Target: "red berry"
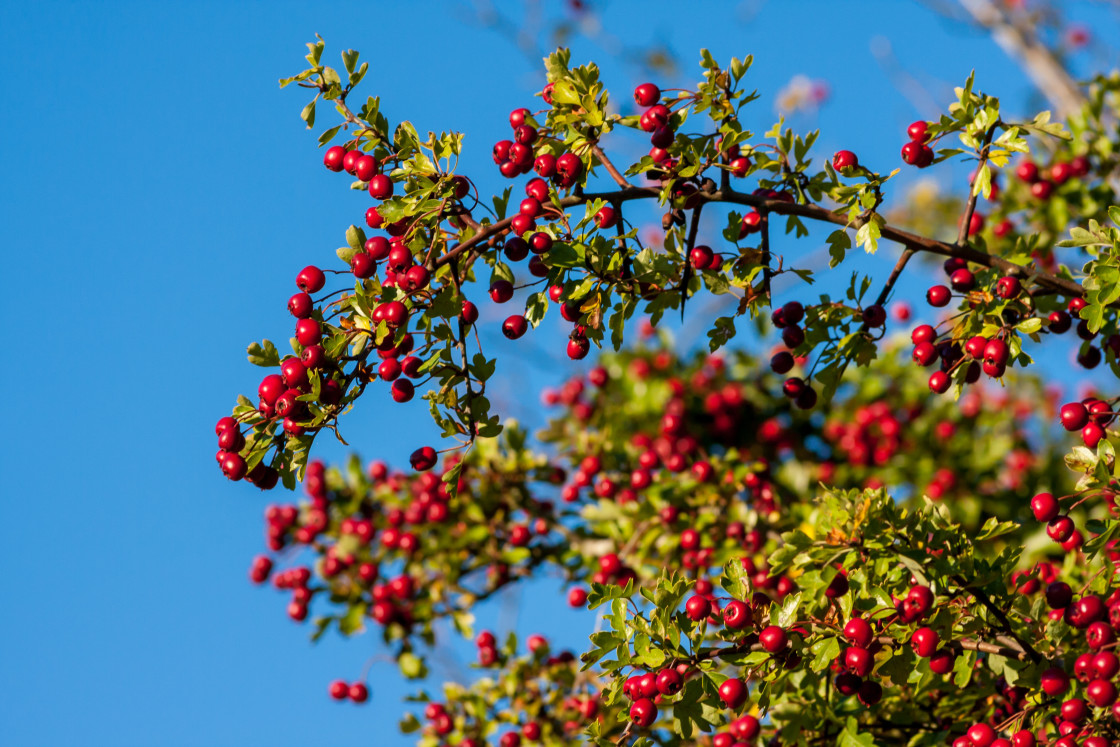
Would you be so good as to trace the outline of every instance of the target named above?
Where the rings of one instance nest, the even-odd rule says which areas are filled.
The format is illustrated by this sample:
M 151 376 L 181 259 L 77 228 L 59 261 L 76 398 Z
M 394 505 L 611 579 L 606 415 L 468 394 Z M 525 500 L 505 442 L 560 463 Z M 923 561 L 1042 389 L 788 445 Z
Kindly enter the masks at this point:
M 658 102 L 661 93 L 659 88 L 654 83 L 643 83 L 635 88 L 634 93 L 634 99 L 636 104 L 643 107 L 648 107 L 652 106 Z
M 551 154 L 545 153 L 536 158 L 533 165 L 533 170 L 540 176 L 546 178 L 554 176 L 557 172 L 557 158 Z M 543 202 L 547 197 L 547 185 L 544 198 L 534 195 L 539 200 Z
M 658 674 L 655 682 L 658 692 L 665 696 L 672 696 L 679 692 L 683 686 L 683 677 L 674 669 L 665 669 Z
M 870 645 L 873 634 L 870 624 L 865 620 L 861 618 L 851 618 L 845 625 L 843 629 L 843 633 L 846 639 L 850 641 L 855 647 L 866 648 Z
M 771 625 L 762 630 L 759 635 L 759 641 L 764 650 L 770 653 L 777 653 L 785 649 L 788 643 L 788 639 L 785 630 L 780 627 Z
M 289 299 L 288 305 L 288 309 L 291 314 L 298 319 L 307 318 L 313 312 L 313 301 L 309 294 L 300 292 L 294 295 Z
M 566 350 L 568 357 L 573 360 L 580 360 L 586 357 L 590 350 L 590 341 L 585 337 L 580 336 L 569 339 Z
M 1088 410 L 1085 405 L 1079 402 L 1072 402 L 1063 405 L 1060 409 L 1060 420 L 1064 428 L 1068 431 L 1077 431 L 1082 429 L 1089 423 L 1089 415 Z
M 297 286 L 304 292 L 310 294 L 316 293 L 324 287 L 325 283 L 325 275 L 317 266 L 307 266 L 297 275 L 296 282 Z
M 528 326 L 526 318 L 521 315 L 512 315 L 504 321 L 502 328 L 503 334 L 509 339 L 514 340 L 519 338 L 524 335 L 527 330 Z
M 951 292 L 945 285 L 935 285 L 928 289 L 926 296 L 927 301 L 931 306 L 938 307 L 943 307 L 947 305 L 951 298 Z
M 407 379 L 398 379 L 393 382 L 391 389 L 392 398 L 397 402 L 402 403 L 410 401 L 414 396 L 415 389 L 413 383 Z
M 731 678 L 722 683 L 718 689 L 719 696 L 726 706 L 732 710 L 736 710 L 744 704 L 747 698 L 747 688 L 741 679 Z
M 941 648 L 930 657 L 929 662 L 931 670 L 935 673 L 944 675 L 952 671 L 954 666 L 956 657 L 949 649 Z
M 1004 276 L 997 281 L 996 288 L 997 295 L 1001 298 L 1007 300 L 1011 300 L 1018 296 L 1021 290 L 1021 283 L 1017 278 L 1010 276 Z
M 848 672 L 858 677 L 865 677 L 870 673 L 874 663 L 873 657 L 867 649 L 860 647 L 853 646 L 846 649 L 844 653 L 844 666 Z
M 617 218 L 615 209 L 609 205 L 605 205 L 596 214 L 594 219 L 599 228 L 604 229 L 609 229 L 615 225 Z
M 832 161 L 833 167 L 836 171 L 845 172 L 850 169 L 858 168 L 859 163 L 856 155 L 852 151 L 842 150 L 835 153 Z
M 654 723 L 658 714 L 657 706 L 648 698 L 641 698 L 633 703 L 630 708 L 629 714 L 632 721 L 641 727 L 648 727 Z
M 694 595 L 687 600 L 686 605 L 686 614 L 693 622 L 698 622 L 710 616 L 712 609 L 711 601 L 707 598 L 700 595 Z
M 510 300 L 513 294 L 513 285 L 508 281 L 499 279 L 494 281 L 490 289 L 490 296 L 495 303 L 504 303 Z
M 922 658 L 928 658 L 932 656 L 936 650 L 940 642 L 938 634 L 933 630 L 927 627 L 918 628 L 911 636 L 911 645 L 916 655 Z
M 298 320 L 295 331 L 295 335 L 300 345 L 305 346 L 315 345 L 321 340 L 321 330 L 319 322 L 310 318 Z
M 387 176 L 383 174 L 378 174 L 369 179 L 368 192 L 374 199 L 385 200 L 389 198 L 393 195 L 394 187 L 392 180 Z
M 377 268 L 375 260 L 368 254 L 364 252 L 357 252 L 351 259 L 351 271 L 355 277 L 364 279 L 373 276 L 376 272 Z
M 1028 160 L 1020 163 L 1016 168 L 1016 175 L 1021 181 L 1029 183 L 1035 182 L 1038 178 L 1039 173 L 1037 165 Z
M 354 174 L 359 181 L 368 182 L 376 175 L 378 166 L 376 159 L 366 153 L 355 160 L 354 167 Z
M 237 481 L 245 477 L 247 470 L 247 466 L 244 460 L 239 454 L 231 452 L 226 452 L 221 456 L 220 465 L 223 474 L 232 481 Z
M 328 148 L 324 155 L 324 165 L 330 170 L 336 172 L 342 171 L 343 167 L 343 162 L 346 155 L 346 150 L 341 146 L 333 146 Z
M 987 724 L 975 724 L 968 729 L 967 734 L 969 740 L 974 747 L 990 747 L 995 740 L 996 734 L 993 728 Z
M 907 129 L 907 135 L 912 142 L 923 143 L 928 139 L 928 122 L 920 120 L 910 124 Z
M 434 449 L 428 445 L 415 450 L 410 457 L 410 464 L 414 470 L 423 472 L 429 470 L 435 466 L 438 457 Z
M 1057 667 L 1052 667 L 1044 671 L 1040 676 L 1040 685 L 1044 693 L 1049 696 L 1054 697 L 1065 693 L 1069 688 L 1070 683 L 1069 678 L 1065 671 Z
M 751 210 L 744 215 L 741 221 L 740 230 L 741 237 L 755 233 L 761 229 L 762 216 L 757 211 Z
M 721 613 L 726 627 L 732 630 L 736 630 L 743 629 L 752 622 L 752 615 L 748 606 L 743 602 L 739 600 L 731 600 L 724 607 Z M 682 547 L 684 547 L 683 534 L 682 535 Z
M 1058 516 L 1060 509 L 1059 503 L 1051 493 L 1044 492 L 1036 495 L 1032 498 L 1030 505 L 1032 513 L 1036 519 L 1041 522 L 1048 522 Z
M 906 143 L 901 150 L 901 156 L 903 161 L 909 165 L 920 166 L 923 159 L 923 150 L 925 147 L 920 143 L 912 141 Z

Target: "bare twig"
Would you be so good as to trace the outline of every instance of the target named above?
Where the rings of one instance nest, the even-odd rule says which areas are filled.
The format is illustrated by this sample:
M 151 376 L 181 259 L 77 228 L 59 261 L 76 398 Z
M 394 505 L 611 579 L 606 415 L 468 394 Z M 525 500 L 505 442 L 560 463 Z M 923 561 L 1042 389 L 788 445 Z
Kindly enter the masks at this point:
M 604 167 L 619 187 L 624 189 L 633 187 L 618 170 L 609 159 L 597 143 L 590 148 L 592 152 Z

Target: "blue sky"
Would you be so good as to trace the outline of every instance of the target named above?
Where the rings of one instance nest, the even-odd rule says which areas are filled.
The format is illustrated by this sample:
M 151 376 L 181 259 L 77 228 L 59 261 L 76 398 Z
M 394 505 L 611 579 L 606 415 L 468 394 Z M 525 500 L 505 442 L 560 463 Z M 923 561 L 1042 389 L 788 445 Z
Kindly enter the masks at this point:
M 330 262 L 348 224 L 359 222 L 369 201 L 322 168 L 320 152 L 298 118 L 303 92 L 277 88 L 277 79 L 302 70 L 303 43 L 322 33 L 333 64 L 343 48 L 358 48 L 374 65 L 362 89 L 381 95 L 389 120 L 411 119 L 419 130 L 457 129 L 469 134 L 462 168 L 490 188 L 499 184 L 489 145 L 508 134 L 507 111 L 533 102 L 543 79 L 506 38 L 467 22 L 468 6 L 455 3 L 271 3 L 8 2 L 0 4 L 0 35 L 8 62 L 2 84 L 7 112 L 0 122 L 0 226 L 7 282 L 0 303 L 8 334 L 3 350 L 8 426 L 0 456 L 4 477 L 0 637 L 0 731 L 9 745 L 306 745 L 358 739 L 378 746 L 402 744 L 386 727 L 401 714 L 404 687 L 390 665 L 373 665 L 369 705 L 337 706 L 325 696 L 331 678 L 355 679 L 378 647 L 371 637 L 309 645 L 306 630 L 287 620 L 283 595 L 249 586 L 249 559 L 263 548 L 261 512 L 271 497 L 223 480 L 214 466 L 213 424 L 261 375 L 244 360 L 245 345 L 264 337 L 285 340 L 291 324 L 284 306 L 299 267 Z M 918 76 L 940 103 L 974 67 L 981 86 L 1023 106 L 1026 89 L 1021 72 L 982 35 L 939 20 L 917 5 L 890 0 L 859 4 L 814 1 L 764 4 L 692 3 L 608 3 L 603 28 L 630 41 L 663 41 L 679 52 L 690 80 L 702 45 L 721 59 L 753 52 L 756 63 L 750 79 L 761 91 L 756 132 L 773 123 L 773 95 L 797 73 L 828 80 L 832 98 L 817 115 L 794 119 L 796 126 L 824 128 L 818 154 L 850 147 L 864 162 L 894 168 L 905 126 L 922 112 L 895 89 L 870 52 L 873 38 L 889 38 L 901 66 Z M 421 402 L 407 407 L 369 396 L 343 428 L 362 456 L 404 464 L 410 451 L 433 435 Z M 483 612 L 483 619 L 580 646 L 593 623 L 587 613 L 568 611 L 550 579 Z M 516 353 L 531 360 L 529 381 L 506 374 L 505 411 L 539 423 L 536 388 L 589 365 L 562 360 L 563 338 L 542 333 L 520 348 L 492 335 L 492 346 L 512 372 Z M 621 101 L 638 81 L 632 67 L 586 40 L 576 40 L 573 60 L 598 59 Z M 1078 2 L 1077 9 L 1102 38 L 1117 38 L 1116 18 Z M 886 251 L 859 266 L 881 270 L 894 262 Z M 320 454 L 337 459 L 345 450 L 324 440 Z

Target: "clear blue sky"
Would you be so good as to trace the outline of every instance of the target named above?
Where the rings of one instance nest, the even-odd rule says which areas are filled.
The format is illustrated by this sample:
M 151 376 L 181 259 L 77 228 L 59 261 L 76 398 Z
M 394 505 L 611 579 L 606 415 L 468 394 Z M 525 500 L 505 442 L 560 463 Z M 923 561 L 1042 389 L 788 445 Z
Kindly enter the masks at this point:
M 411 118 L 419 129 L 458 129 L 468 133 L 465 170 L 490 187 L 500 183 L 489 159 L 490 143 L 507 135 L 507 111 L 531 103 L 542 79 L 506 38 L 466 23 L 454 3 L 44 2 L 0 2 L 0 36 L 7 59 L 0 136 L 0 234 L 6 281 L 0 304 L 8 335 L 3 349 L 7 428 L 0 457 L 3 473 L 0 594 L 0 734 L 7 745 L 215 745 L 402 744 L 391 727 L 402 711 L 403 687 L 389 664 L 374 665 L 371 703 L 362 708 L 329 703 L 325 686 L 333 677 L 355 678 L 378 647 L 371 637 L 309 645 L 306 630 L 287 620 L 283 595 L 249 586 L 248 561 L 264 547 L 261 513 L 269 497 L 222 479 L 215 468 L 213 426 L 239 392 L 253 390 L 261 372 L 244 361 L 245 344 L 263 337 L 286 340 L 291 324 L 284 307 L 299 267 L 330 262 L 348 224 L 360 221 L 368 200 L 322 169 L 320 153 L 298 118 L 303 92 L 277 89 L 277 78 L 300 71 L 304 43 L 320 32 L 334 64 L 341 48 L 360 48 L 374 63 L 363 90 L 380 94 L 391 120 Z M 922 114 L 893 88 L 869 50 L 873 36 L 888 36 L 902 65 L 918 74 L 940 103 L 974 66 L 983 87 L 1023 102 L 1022 74 L 981 35 L 941 22 L 915 4 L 887 0 L 872 3 L 772 2 L 743 19 L 721 2 L 677 2 L 609 3 L 605 28 L 630 40 L 662 40 L 681 53 L 690 80 L 702 45 L 721 59 L 753 52 L 757 61 L 751 79 L 762 91 L 757 132 L 771 124 L 773 95 L 797 72 L 829 81 L 833 97 L 818 115 L 794 123 L 824 128 L 819 154 L 850 147 L 867 163 L 896 164 L 904 126 Z M 403 464 L 412 448 L 432 437 L 423 405 L 399 407 L 370 396 L 343 430 L 363 455 Z M 548 580 L 484 616 L 580 646 L 592 624 L 588 614 L 568 611 Z M 547 348 L 522 345 L 537 357 L 530 383 L 510 377 L 502 404 L 512 413 L 535 419 L 536 385 L 548 382 L 564 341 L 555 336 Z M 586 41 L 577 41 L 574 59 L 601 58 L 606 78 L 625 100 L 636 81 L 633 70 Z M 1114 16 L 1086 16 L 1102 38 L 1118 38 Z M 508 356 L 516 349 L 495 338 L 491 349 Z M 321 454 L 338 458 L 344 450 L 324 442 Z

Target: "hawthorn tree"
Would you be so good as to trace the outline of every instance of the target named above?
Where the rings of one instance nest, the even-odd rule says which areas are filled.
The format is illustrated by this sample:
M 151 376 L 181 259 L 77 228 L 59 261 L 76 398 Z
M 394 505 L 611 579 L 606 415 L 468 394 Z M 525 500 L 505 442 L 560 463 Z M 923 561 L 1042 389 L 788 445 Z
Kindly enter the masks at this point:
M 368 67 L 353 50 L 342 53 L 343 69 L 326 66 L 322 39 L 309 45 L 308 68 L 284 81 L 315 93 L 301 113 L 309 128 L 325 104 L 341 117 L 319 136 L 326 167 L 372 198 L 363 224 L 348 227 L 338 257 L 299 270 L 288 309 L 296 321 L 290 356 L 267 340 L 249 346 L 250 362 L 275 369 L 216 426 L 221 472 L 266 490 L 302 482 L 306 500 L 266 509 L 269 554 L 256 558 L 250 576 L 290 592 L 289 616 L 347 636 L 376 629 L 406 678 L 424 678 L 441 620 L 477 642 L 479 679 L 416 696 L 425 706 L 400 722 L 424 747 L 595 744 L 952 744 L 956 747 L 1105 746 L 1120 738 L 1115 627 L 1120 626 L 1113 409 L 1118 399 L 1102 392 L 1062 403 L 1031 368 L 1033 358 L 1077 336 L 1079 365 L 1119 372 L 1120 210 L 1116 205 L 1120 74 L 1094 78 L 1064 124 L 1044 113 L 1015 119 L 969 78 L 936 121 L 916 121 L 900 137 L 902 167 L 924 169 L 952 160 L 973 164 L 966 198 L 946 230 L 912 231 L 886 217 L 895 164 L 869 164 L 847 149 L 823 158 L 812 150 L 818 133 L 797 134 L 780 122 L 762 136 L 747 130 L 750 57 L 721 62 L 701 52 L 702 80 L 690 91 L 641 84 L 632 93 L 641 114 L 617 114 L 595 64 L 574 65 L 564 48 L 548 56 L 539 106 L 509 112 L 510 138 L 493 145 L 494 167 L 515 185 L 491 198 L 456 168 L 464 136 L 389 123 L 376 96 L 359 103 L 356 90 Z M 501 331 L 512 340 L 534 332 L 550 311 L 571 324 L 566 353 L 574 360 L 609 345 L 596 367 L 544 396 L 559 412 L 536 437 L 500 417 L 486 393 L 501 362 L 486 355 L 476 328 L 482 302 L 511 305 Z M 408 403 L 419 390 L 448 444 L 418 445 L 405 471 L 354 459 L 333 469 L 309 457 L 315 438 L 339 434 L 339 418 L 368 393 Z M 472 609 L 497 592 L 549 572 L 567 579 L 569 605 L 597 610 L 601 623 L 582 652 L 552 651 L 546 639 L 472 630 Z M 853 275 L 843 294 L 811 294 L 812 273 L 792 259 L 814 224 L 827 225 L 831 273 L 841 273 L 848 254 L 896 244 L 902 251 L 888 278 Z M 925 298 L 941 319 L 912 327 L 908 350 L 886 339 L 887 305 L 904 271 L 930 271 L 929 257 L 944 265 Z M 704 314 L 695 297 L 724 297 L 727 313 L 706 319 L 708 352 L 679 356 L 657 326 L 666 314 Z M 624 137 L 650 143 L 648 155 L 617 165 L 607 153 Z M 661 212 L 663 235 L 653 243 L 632 218 L 647 204 Z M 332 698 L 367 701 L 367 684 L 340 680 L 328 686 Z M 777 276 L 797 278 L 796 298 L 776 304 L 771 284 Z M 716 246 L 699 243 L 702 221 L 723 235 Z M 781 341 L 767 362 L 746 350 L 770 345 L 771 334 Z M 911 308 L 899 303 L 892 324 L 906 323 Z

